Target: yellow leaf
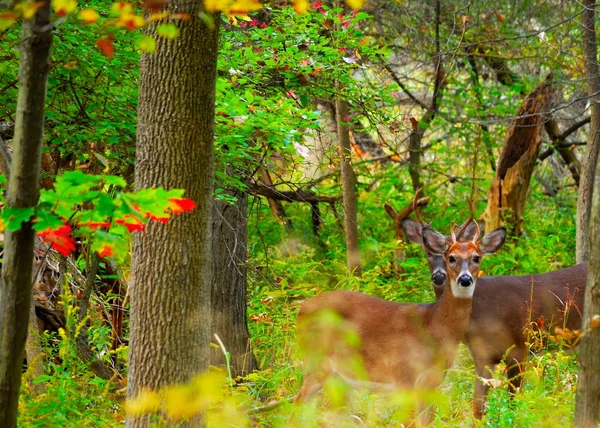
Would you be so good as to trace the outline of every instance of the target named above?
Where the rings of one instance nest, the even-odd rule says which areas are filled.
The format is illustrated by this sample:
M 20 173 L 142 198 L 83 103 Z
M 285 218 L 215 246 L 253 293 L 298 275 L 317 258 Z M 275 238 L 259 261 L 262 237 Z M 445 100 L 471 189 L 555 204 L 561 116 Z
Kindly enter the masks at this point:
M 143 17 L 127 12 L 123 12 L 120 16 L 117 22 L 117 26 L 122 26 L 128 29 L 128 30 L 132 30 L 143 27 L 147 23 Z
M 111 7 L 112 12 L 116 14 L 131 13 L 132 9 L 132 5 L 128 3 L 123 2 L 119 2 L 117 3 L 113 3 Z
M 72 69 L 76 68 L 77 64 L 77 61 L 73 60 L 64 64 L 63 67 L 64 68 L 68 70 L 72 70 Z
M 211 12 L 216 12 L 224 10 L 229 4 L 231 2 L 228 0 L 204 0 L 204 4 L 206 11 Z
M 365 2 L 365 0 L 346 0 L 347 5 L 352 9 L 354 10 L 358 10 L 362 8 L 364 6 Z
M 77 0 L 52 0 L 52 6 L 55 11 L 57 16 L 64 16 L 76 9 L 77 5 Z
M 308 11 L 310 7 L 310 3 L 306 0 L 294 0 L 293 5 L 295 12 L 299 14 L 303 14 Z
M 161 405 L 161 401 L 159 396 L 156 392 L 146 389 L 144 389 L 134 398 L 126 401 L 125 408 L 127 413 L 134 416 L 143 415 L 156 412 L 160 410 Z
M 238 26 L 238 21 L 235 15 L 229 15 L 228 18 L 229 23 L 234 26 Z
M 149 53 L 154 53 L 156 50 L 156 40 L 150 36 L 145 36 L 139 41 L 138 46 L 142 51 Z
M 99 18 L 99 14 L 94 9 L 88 8 L 87 9 L 83 9 L 79 14 L 79 18 L 83 20 L 84 22 L 89 23 L 95 23 L 97 22 Z
M 0 31 L 2 31 L 8 28 L 15 23 L 18 19 L 18 15 L 12 12 L 3 12 L 1 13 L 0 14 Z
M 44 5 L 44 2 L 38 2 L 29 1 L 22 3 L 15 6 L 14 10 L 21 13 L 24 18 L 29 19 L 33 17 L 41 6 Z
M 148 19 L 149 21 L 154 22 L 162 19 L 169 16 L 169 13 L 167 12 L 158 12 L 150 15 Z
M 262 10 L 262 5 L 259 0 L 236 0 L 228 9 L 227 13 L 231 15 L 241 15 L 256 11 Z

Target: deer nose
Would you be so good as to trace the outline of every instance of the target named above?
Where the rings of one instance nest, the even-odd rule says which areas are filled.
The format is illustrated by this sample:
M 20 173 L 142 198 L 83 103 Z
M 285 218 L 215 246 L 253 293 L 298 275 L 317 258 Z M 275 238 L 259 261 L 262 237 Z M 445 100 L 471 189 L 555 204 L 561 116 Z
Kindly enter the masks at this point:
M 446 275 L 444 272 L 438 271 L 434 273 L 433 273 L 431 278 L 432 278 L 433 283 L 438 286 L 440 286 L 444 284 L 446 280 Z
M 467 274 L 463 274 L 458 280 L 458 282 L 461 286 L 466 287 L 470 286 L 473 284 L 473 280 L 471 276 Z

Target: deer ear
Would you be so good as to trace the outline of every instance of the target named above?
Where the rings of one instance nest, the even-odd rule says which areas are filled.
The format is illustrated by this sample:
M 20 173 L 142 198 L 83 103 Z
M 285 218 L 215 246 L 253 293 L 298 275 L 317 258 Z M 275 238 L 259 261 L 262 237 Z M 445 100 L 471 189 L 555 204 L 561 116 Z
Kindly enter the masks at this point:
M 423 227 L 418 223 L 412 220 L 407 217 L 402 219 L 402 225 L 404 233 L 407 239 L 411 242 L 422 246 L 424 245 L 423 241 L 422 232 Z
M 506 234 L 506 230 L 503 226 L 487 234 L 482 238 L 479 248 L 483 255 L 493 254 L 500 250 L 505 242 Z
M 472 220 L 456 237 L 457 241 L 462 242 L 467 242 L 473 240 L 477 232 L 476 220 Z M 481 233 L 482 234 L 484 233 L 482 224 L 479 224 Z
M 428 252 L 435 254 L 444 254 L 448 247 L 446 239 L 443 235 L 428 227 L 423 227 L 421 233 L 423 240 L 423 245 Z

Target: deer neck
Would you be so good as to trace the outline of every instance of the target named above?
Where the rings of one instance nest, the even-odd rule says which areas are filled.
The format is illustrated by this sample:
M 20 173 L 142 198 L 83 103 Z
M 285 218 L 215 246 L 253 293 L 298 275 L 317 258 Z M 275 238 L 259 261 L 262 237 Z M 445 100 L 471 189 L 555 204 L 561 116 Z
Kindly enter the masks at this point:
M 453 295 L 450 284 L 447 284 L 443 293 L 439 300 L 433 304 L 431 322 L 431 328 L 432 336 L 440 343 L 449 365 L 454 359 L 456 350 L 468 327 L 472 308 L 472 298 L 458 298 Z

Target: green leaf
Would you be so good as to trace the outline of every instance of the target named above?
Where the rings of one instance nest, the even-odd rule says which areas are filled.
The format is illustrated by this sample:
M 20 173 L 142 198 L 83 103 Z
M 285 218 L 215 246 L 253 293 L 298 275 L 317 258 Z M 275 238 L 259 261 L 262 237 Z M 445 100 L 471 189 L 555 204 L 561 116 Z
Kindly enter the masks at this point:
M 174 39 L 178 37 L 180 31 L 178 27 L 174 24 L 170 23 L 171 24 L 161 24 L 157 26 L 157 34 L 161 37 L 168 39 Z
M 16 231 L 20 229 L 23 222 L 28 222 L 34 213 L 34 207 L 20 208 L 6 207 L 2 213 L 2 220 L 5 225 L 5 229 L 12 232 Z

